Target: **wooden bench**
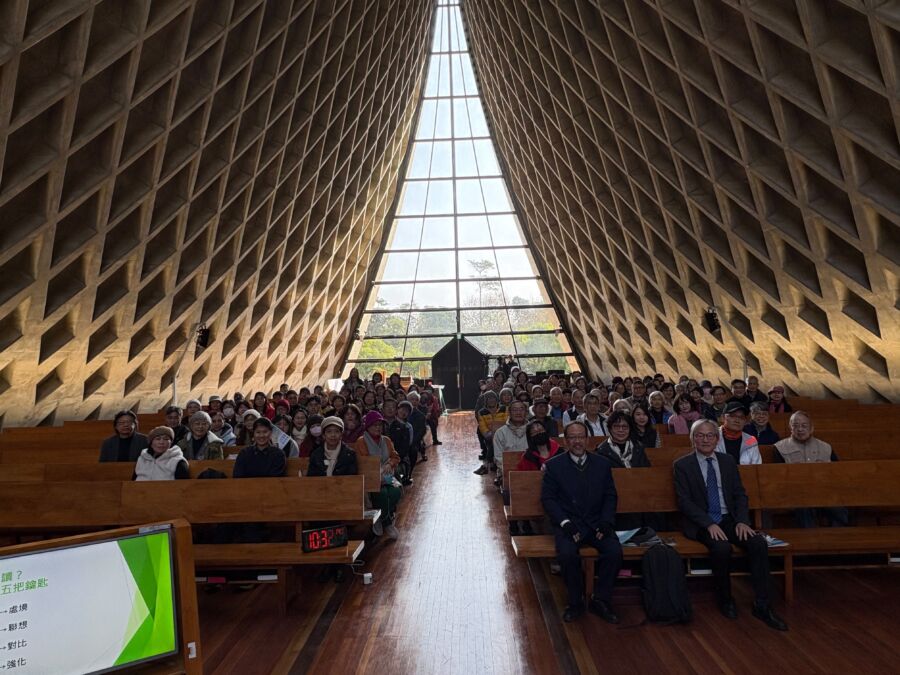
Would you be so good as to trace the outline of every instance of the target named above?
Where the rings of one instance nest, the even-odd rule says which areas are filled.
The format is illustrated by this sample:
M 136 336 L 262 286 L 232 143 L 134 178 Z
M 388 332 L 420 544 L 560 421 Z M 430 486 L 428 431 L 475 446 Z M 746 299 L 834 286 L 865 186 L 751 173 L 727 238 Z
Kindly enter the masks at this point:
M 0 482 L 19 482 L 42 481 L 52 482 L 109 481 L 131 481 L 135 464 L 123 462 L 60 464 L 44 464 L 34 463 L 41 458 L 36 456 L 31 463 L 15 464 L 4 464 L 0 474 Z M 367 491 L 379 491 L 381 482 L 380 458 L 368 456 L 357 457 L 359 473 L 363 476 Z M 189 461 L 190 477 L 194 478 L 207 469 L 219 470 L 231 478 L 233 471 L 235 460 Z M 309 462 L 309 458 L 292 458 L 287 460 L 286 477 L 296 477 L 300 470 L 306 478 Z
M 71 529 L 98 529 L 182 518 L 194 525 L 230 523 L 275 523 L 296 524 L 306 521 L 358 521 L 364 518 L 364 477 L 352 476 L 312 478 L 270 478 L 210 481 L 200 480 L 158 481 L 0 482 L 0 500 L 5 506 L 0 515 L 0 530 L 8 532 L 56 532 Z M 304 553 L 299 542 L 277 543 L 245 543 L 195 546 L 194 555 L 196 569 L 222 569 L 275 568 L 285 590 L 282 607 L 285 611 L 295 592 L 294 566 L 309 564 L 353 563 L 363 550 L 364 541 L 354 540 L 343 547 L 320 552 Z
M 617 513 L 638 513 L 642 512 L 665 513 L 679 512 L 675 494 L 671 465 L 638 469 L 612 469 L 618 495 Z M 542 473 L 536 471 L 528 472 L 514 471 L 509 474 L 510 505 L 505 509 L 509 520 L 539 520 L 544 518 L 545 513 L 540 500 Z M 556 555 L 553 535 L 512 536 L 512 546 L 518 558 L 552 558 Z M 687 574 L 692 575 L 691 560 L 708 557 L 708 550 L 701 544 L 687 538 L 680 532 L 660 532 L 662 538 L 673 541 L 677 551 L 688 561 Z M 740 471 L 751 509 L 758 509 L 760 500 L 756 475 L 759 466 L 741 466 Z M 785 596 L 789 603 L 793 598 L 792 550 L 789 546 L 770 549 L 770 554 L 784 558 Z M 595 549 L 588 547 L 582 550 L 587 592 L 591 593 L 593 585 L 593 561 L 597 555 Z M 641 559 L 646 548 L 624 546 L 623 551 L 626 560 Z M 743 551 L 735 546 L 735 555 L 743 555 Z

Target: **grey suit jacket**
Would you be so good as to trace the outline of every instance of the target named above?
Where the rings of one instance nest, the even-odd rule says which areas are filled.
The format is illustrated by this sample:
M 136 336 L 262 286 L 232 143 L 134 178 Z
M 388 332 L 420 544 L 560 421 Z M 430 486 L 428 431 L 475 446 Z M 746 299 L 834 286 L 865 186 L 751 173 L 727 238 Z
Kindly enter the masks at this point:
M 684 517 L 683 527 L 685 535 L 690 538 L 696 539 L 698 531 L 711 525 L 713 521 L 708 512 L 707 488 L 695 453 L 692 452 L 674 462 L 674 475 L 675 489 L 680 511 Z M 716 453 L 721 476 L 723 494 L 728 512 L 736 522 L 750 525 L 748 499 L 740 477 L 738 468 L 731 455 Z

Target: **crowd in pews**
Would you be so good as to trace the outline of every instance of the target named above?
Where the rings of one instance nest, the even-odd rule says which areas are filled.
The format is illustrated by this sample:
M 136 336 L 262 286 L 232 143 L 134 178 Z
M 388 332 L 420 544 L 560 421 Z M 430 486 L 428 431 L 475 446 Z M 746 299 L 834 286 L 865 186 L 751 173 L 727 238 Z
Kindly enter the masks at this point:
M 211 395 L 205 407 L 193 398 L 182 408 L 174 404 L 165 409 L 165 424 L 152 429 L 146 436 L 138 431 L 138 416 L 130 410 L 119 411 L 113 418 L 114 435 L 102 442 L 99 461 L 134 463 L 133 481 L 189 479 L 191 461 L 234 459 L 233 478 L 284 477 L 290 458 L 308 458 L 307 476 L 340 476 L 358 474 L 358 457 L 379 457 L 381 466 L 381 489 L 368 491 L 367 505 L 382 512 L 372 525 L 373 534 L 393 540 L 400 536 L 394 518 L 405 487 L 413 486 L 413 471 L 418 461 L 428 461 L 427 449 L 438 444 L 438 422 L 443 409 L 430 384 L 402 386 L 399 374 L 394 374 L 385 382 L 377 371 L 369 380 L 362 380 L 355 367 L 339 389 L 327 391 L 322 386 L 293 388 L 285 384 L 270 395 L 260 391 L 246 399 L 239 391 L 229 398 Z
M 785 622 L 773 611 L 769 597 L 768 545 L 761 534 L 752 529 L 738 466 L 761 464 L 760 444 L 774 445 L 773 462 L 830 462 L 838 459 L 828 444 L 814 437 L 811 417 L 803 411 L 793 412 L 789 421 L 790 436 L 783 440 L 769 422 L 771 413 L 792 413 L 783 386 L 774 386 L 764 394 L 756 377 L 732 380 L 730 388 L 682 376 L 676 384 L 661 376 L 613 378 L 609 385 L 589 379 L 579 373 L 532 376 L 514 366 L 499 370 L 480 384 L 482 390 L 475 412 L 481 464 L 474 472 L 479 475 L 495 473 L 494 481 L 508 506 L 510 497 L 504 486 L 503 454 L 521 457 L 512 471 L 544 471 L 541 501 L 555 539 L 557 557 L 550 569 L 563 575 L 570 599 L 563 618 L 571 622 L 584 611 L 584 586 L 579 550 L 588 545 L 599 552 L 596 581 L 588 605 L 593 612 L 613 624 L 619 621 L 610 604 L 613 584 L 622 564 L 622 550 L 615 532 L 647 528 L 658 530 L 666 526 L 666 513 L 616 513 L 616 489 L 609 470 L 650 468 L 649 450 L 662 447 L 665 434 L 682 434 L 690 439 L 675 466 L 675 488 L 685 534 L 708 548 L 720 611 L 727 617 L 735 619 L 736 611 L 730 590 L 729 567 L 732 545 L 742 548 L 748 556 L 755 595 L 753 615 L 774 629 L 787 630 Z M 809 508 L 795 511 L 798 527 L 812 527 L 821 515 L 838 525 L 847 525 L 847 509 L 830 508 L 819 514 Z M 533 534 L 531 521 L 511 519 L 508 525 L 512 536 Z

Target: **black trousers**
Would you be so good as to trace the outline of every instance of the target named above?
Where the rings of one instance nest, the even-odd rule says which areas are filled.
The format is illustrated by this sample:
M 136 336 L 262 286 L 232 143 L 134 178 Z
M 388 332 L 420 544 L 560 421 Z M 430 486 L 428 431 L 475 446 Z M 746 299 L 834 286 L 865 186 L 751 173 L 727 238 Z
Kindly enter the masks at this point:
M 770 596 L 770 570 L 767 544 L 763 535 L 757 534 L 742 541 L 738 537 L 735 530 L 736 524 L 730 514 L 726 514 L 719 524 L 729 541 L 713 540 L 707 529 L 701 527 L 696 538 L 709 549 L 717 599 L 721 602 L 731 598 L 730 571 L 730 561 L 732 554 L 732 544 L 744 549 L 748 557 L 751 580 L 755 595 L 755 599 L 758 604 L 768 604 Z
M 618 538 L 614 536 L 604 536 L 599 541 L 592 536 L 583 539 L 577 544 L 561 530 L 556 529 L 555 536 L 557 559 L 561 568 L 561 574 L 566 585 L 569 605 L 574 606 L 582 605 L 584 601 L 584 581 L 579 550 L 585 546 L 593 546 L 600 554 L 595 569 L 596 577 L 593 596 L 597 601 L 610 602 L 615 581 L 622 565 L 623 553 Z
M 438 433 L 437 435 L 438 422 L 431 420 L 427 420 L 427 424 L 431 432 L 432 438 L 432 444 L 436 444 L 438 441 Z

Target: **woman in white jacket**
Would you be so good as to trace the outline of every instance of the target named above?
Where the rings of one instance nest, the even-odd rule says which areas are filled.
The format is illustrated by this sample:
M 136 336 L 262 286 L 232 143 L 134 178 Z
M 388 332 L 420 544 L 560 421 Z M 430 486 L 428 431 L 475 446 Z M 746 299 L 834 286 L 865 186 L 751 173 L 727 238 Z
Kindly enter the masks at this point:
M 162 426 L 153 429 L 148 436 L 149 447 L 142 450 L 136 462 L 133 479 L 139 481 L 185 479 L 189 478 L 189 467 L 181 449 L 177 446 L 173 446 L 174 432 L 170 427 Z

